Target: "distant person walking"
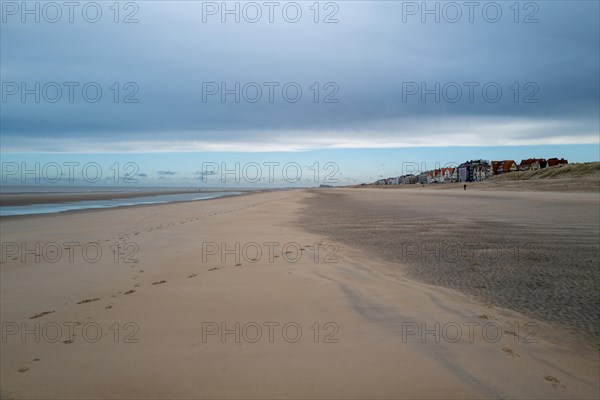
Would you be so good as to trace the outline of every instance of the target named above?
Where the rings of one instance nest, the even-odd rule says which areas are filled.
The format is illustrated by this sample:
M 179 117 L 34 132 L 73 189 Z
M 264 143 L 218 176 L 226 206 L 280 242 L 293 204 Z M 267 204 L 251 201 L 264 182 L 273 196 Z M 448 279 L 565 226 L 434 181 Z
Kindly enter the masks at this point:
M 467 189 L 467 185 L 465 183 L 464 185 L 464 191 L 468 190 Z

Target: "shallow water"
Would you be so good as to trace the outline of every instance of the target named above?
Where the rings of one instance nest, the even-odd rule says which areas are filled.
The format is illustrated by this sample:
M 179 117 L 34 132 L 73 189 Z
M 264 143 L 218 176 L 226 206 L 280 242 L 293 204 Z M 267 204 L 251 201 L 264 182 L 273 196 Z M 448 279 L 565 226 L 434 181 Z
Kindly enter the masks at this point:
M 0 207 L 0 216 L 10 216 L 57 213 L 59 212 L 120 207 L 140 205 L 169 203 L 187 201 L 195 201 L 211 199 L 226 196 L 242 194 L 239 192 L 230 191 L 232 192 L 217 192 L 207 193 L 197 192 L 193 193 L 173 194 L 134 197 L 118 199 L 77 201 L 64 203 L 59 203 L 39 204 L 20 206 L 4 206 Z

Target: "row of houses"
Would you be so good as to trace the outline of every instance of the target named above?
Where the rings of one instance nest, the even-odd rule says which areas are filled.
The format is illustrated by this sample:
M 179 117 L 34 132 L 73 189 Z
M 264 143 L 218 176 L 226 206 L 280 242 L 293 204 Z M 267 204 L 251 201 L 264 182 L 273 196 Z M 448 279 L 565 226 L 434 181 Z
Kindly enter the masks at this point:
M 381 185 L 422 184 L 458 182 L 477 182 L 485 180 L 494 175 L 518 171 L 522 171 L 537 170 L 558 165 L 565 165 L 569 162 L 563 158 L 551 158 L 547 160 L 542 158 L 531 158 L 523 160 L 518 164 L 513 160 L 489 161 L 480 159 L 467 161 L 455 167 L 441 168 L 423 172 L 417 175 L 409 174 L 396 177 L 385 178 L 377 180 L 374 184 Z
M 492 161 L 491 166 L 492 170 L 492 174 L 496 175 L 509 172 L 534 170 L 538 170 L 559 165 L 567 165 L 569 160 L 555 158 L 551 158 L 547 160 L 542 158 L 529 158 L 531 159 L 521 160 L 521 162 L 518 166 L 514 160 Z

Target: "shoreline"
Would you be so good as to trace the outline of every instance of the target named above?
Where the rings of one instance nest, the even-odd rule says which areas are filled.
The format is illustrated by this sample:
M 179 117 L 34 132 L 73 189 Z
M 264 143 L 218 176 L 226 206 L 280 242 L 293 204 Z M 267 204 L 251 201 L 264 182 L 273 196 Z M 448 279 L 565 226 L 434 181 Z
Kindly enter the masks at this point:
M 167 206 L 171 204 L 191 203 L 198 202 L 203 202 L 234 197 L 241 197 L 250 195 L 270 191 L 268 190 L 260 190 L 252 191 L 248 190 L 238 194 L 231 194 L 203 199 L 191 200 L 182 200 L 160 203 L 142 204 L 122 205 L 111 207 L 103 207 L 61 211 L 48 213 L 37 213 L 18 215 L 0 215 L 0 222 L 7 220 L 28 219 L 47 216 L 64 215 L 74 214 L 93 213 L 121 209 Z M 211 193 L 218 193 L 218 191 L 210 192 Z M 184 192 L 183 194 L 191 193 L 189 192 Z M 208 192 L 198 192 L 201 193 L 210 193 Z
M 227 190 L 208 190 L 204 191 L 194 190 L 163 190 L 131 192 L 87 192 L 83 193 L 79 192 L 75 193 L 67 192 L 47 192 L 37 193 L 33 192 L 11 193 L 4 193 L 0 194 L 0 206 L 20 206 L 46 204 L 59 204 L 71 202 L 101 200 L 125 199 L 129 198 L 153 196 L 165 195 L 188 194 L 192 194 L 196 193 L 201 194 L 234 191 L 238 192 L 251 191 L 247 189 L 233 190 L 235 189 Z

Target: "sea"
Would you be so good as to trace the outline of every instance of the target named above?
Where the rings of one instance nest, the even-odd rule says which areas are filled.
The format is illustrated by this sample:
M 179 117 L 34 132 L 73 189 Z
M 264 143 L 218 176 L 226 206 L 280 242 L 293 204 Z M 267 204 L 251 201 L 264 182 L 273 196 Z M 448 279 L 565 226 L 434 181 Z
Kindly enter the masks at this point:
M 140 196 L 117 199 L 83 200 L 79 201 L 11 206 L 0 206 L 0 216 L 11 216 L 58 213 L 61 212 L 133 206 L 207 200 L 227 196 L 239 195 L 245 192 L 232 190 L 214 189 L 204 189 L 186 193 L 171 193 L 175 191 L 189 191 L 194 189 L 189 188 L 163 187 L 115 187 L 65 186 L 61 187 L 53 186 L 7 186 L 1 185 L 0 194 L 62 194 L 125 193 L 133 193 L 140 192 Z M 143 194 L 149 192 L 157 192 L 151 196 Z

